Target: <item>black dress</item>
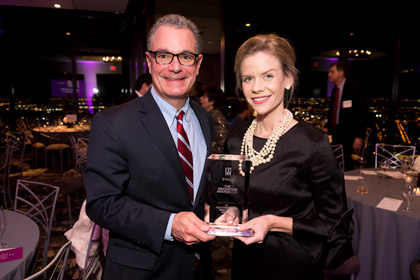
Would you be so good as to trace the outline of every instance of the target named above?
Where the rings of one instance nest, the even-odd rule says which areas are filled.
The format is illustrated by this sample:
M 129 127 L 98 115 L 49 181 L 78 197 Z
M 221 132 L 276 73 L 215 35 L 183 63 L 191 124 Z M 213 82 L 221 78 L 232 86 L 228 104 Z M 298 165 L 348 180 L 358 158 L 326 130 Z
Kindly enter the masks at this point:
M 269 232 L 262 244 L 245 245 L 236 239 L 234 243 L 232 263 L 232 276 L 233 280 L 256 279 L 306 279 L 323 279 L 323 266 L 321 254 L 330 232 L 347 208 L 343 174 L 333 154 L 328 141 L 327 135 L 319 130 L 301 121 L 284 134 L 277 143 L 274 158 L 268 163 L 256 167 L 250 177 L 249 198 L 249 219 L 268 214 L 293 218 L 293 235 Z M 228 139 L 227 146 L 228 152 L 232 154 L 239 154 L 243 136 L 247 128 L 239 131 Z M 254 136 L 254 149 L 261 150 L 266 140 Z

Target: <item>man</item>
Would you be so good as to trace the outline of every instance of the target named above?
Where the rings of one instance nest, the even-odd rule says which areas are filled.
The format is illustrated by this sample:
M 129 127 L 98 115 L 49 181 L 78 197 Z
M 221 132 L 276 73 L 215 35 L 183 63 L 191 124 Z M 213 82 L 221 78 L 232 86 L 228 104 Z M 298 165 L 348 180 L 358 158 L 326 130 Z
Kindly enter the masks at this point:
M 135 82 L 135 88 L 134 86 L 135 92 L 138 97 L 142 97 L 150 88 L 152 85 L 152 78 L 150 74 L 148 73 L 144 73 L 139 76 Z
M 327 128 L 333 139 L 333 143 L 338 144 L 343 144 L 345 164 L 345 169 L 348 170 L 354 169 L 354 163 L 351 157 L 353 151 L 359 151 L 362 147 L 366 131 L 366 125 L 363 123 L 366 121 L 365 108 L 365 99 L 363 89 L 361 85 L 352 81 L 346 79 L 346 65 L 342 62 L 338 62 L 331 65 L 329 69 L 328 76 L 331 82 L 335 84 L 331 98 L 330 114 L 328 120 Z
M 200 51 L 198 28 L 189 20 L 179 15 L 167 15 L 157 20 L 148 34 L 146 57 L 149 71 L 153 80 L 153 86 L 143 97 L 108 109 L 96 114 L 93 120 L 89 142 L 87 167 L 84 177 L 87 196 L 87 214 L 96 223 L 109 230 L 110 234 L 103 279 L 203 279 L 203 275 L 210 275 L 211 272 L 203 272 L 203 256 L 210 253 L 207 244 L 202 244 L 215 238 L 205 233 L 210 228 L 204 221 L 204 188 L 205 178 L 202 176 L 206 157 L 211 153 L 212 128 L 212 117 L 195 102 L 189 100 L 188 94 L 198 74 L 203 57 Z M 178 143 L 177 128 L 185 130 L 186 135 L 178 132 L 188 139 L 192 153 L 191 173 L 184 166 L 185 160 L 179 156 L 186 150 L 178 152 L 183 143 Z M 177 121 L 178 114 L 184 117 Z
M 150 74 L 149 73 L 145 73 L 140 75 L 139 75 L 135 82 L 134 89 L 135 94 L 131 94 L 123 100 L 125 101 L 123 102 L 127 102 L 142 96 L 152 87 L 152 78 Z

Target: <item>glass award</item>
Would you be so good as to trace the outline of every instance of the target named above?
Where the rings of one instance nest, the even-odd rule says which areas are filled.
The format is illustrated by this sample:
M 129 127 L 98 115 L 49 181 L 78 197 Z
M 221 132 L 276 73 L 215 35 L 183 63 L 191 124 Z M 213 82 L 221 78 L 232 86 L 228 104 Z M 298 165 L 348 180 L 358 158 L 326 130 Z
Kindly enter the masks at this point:
M 244 156 L 225 154 L 211 154 L 206 161 L 206 173 L 207 203 L 209 206 L 209 222 L 211 229 L 206 233 L 218 236 L 252 236 L 252 231 L 239 231 L 238 227 L 242 222 L 242 215 L 244 210 L 248 209 L 248 190 L 251 161 Z M 223 215 L 228 211 L 232 212 L 236 218 L 234 223 L 226 223 Z

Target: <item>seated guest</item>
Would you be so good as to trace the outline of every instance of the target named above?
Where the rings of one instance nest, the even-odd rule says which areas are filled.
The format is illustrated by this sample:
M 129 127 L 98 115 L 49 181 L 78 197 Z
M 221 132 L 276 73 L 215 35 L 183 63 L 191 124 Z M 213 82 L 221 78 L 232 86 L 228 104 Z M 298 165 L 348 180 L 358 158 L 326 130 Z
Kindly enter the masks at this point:
M 229 127 L 227 119 L 221 111 L 222 107 L 223 107 L 224 93 L 220 88 L 216 87 L 210 87 L 212 88 L 207 88 L 203 91 L 203 95 L 200 97 L 200 101 L 201 105 L 206 111 L 210 113 L 214 120 L 214 136 L 212 144 L 212 153 L 223 153 L 224 149 L 224 144 L 229 132 Z

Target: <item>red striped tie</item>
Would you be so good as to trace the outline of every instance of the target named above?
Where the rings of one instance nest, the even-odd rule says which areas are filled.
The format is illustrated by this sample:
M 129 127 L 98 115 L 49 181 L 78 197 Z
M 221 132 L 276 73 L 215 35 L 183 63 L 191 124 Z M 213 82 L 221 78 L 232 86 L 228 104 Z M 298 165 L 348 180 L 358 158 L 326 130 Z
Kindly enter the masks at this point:
M 191 147 L 186 133 L 183 127 L 183 120 L 184 112 L 180 111 L 177 116 L 177 129 L 178 147 L 178 151 L 184 171 L 190 198 L 193 202 L 193 160 L 192 156 Z

